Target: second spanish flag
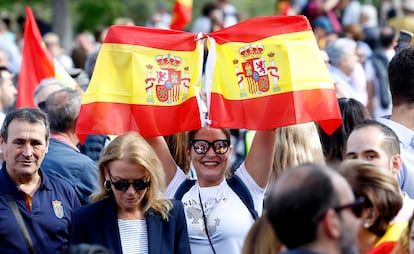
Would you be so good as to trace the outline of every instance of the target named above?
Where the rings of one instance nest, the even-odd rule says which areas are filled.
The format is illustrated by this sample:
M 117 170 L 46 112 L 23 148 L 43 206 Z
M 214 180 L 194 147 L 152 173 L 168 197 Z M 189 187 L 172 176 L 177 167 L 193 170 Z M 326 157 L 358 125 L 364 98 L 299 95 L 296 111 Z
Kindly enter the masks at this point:
M 318 122 L 327 133 L 332 133 L 342 122 L 332 79 L 322 58 L 310 25 L 305 16 L 290 16 L 278 17 L 258 17 L 209 34 L 210 43 L 206 77 L 212 77 L 210 81 L 206 86 L 209 90 L 209 117 L 212 127 L 223 128 L 242 128 L 258 130 L 275 128 L 293 124 L 313 121 Z

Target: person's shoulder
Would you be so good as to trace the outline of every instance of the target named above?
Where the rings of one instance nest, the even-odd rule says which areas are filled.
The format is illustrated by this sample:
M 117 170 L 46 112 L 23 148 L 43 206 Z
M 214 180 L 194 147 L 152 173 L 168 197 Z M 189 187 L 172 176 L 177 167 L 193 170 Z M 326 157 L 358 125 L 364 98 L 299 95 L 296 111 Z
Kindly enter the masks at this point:
M 396 134 L 400 140 L 400 143 L 409 144 L 411 143 L 411 139 L 413 135 L 414 132 L 406 126 L 400 123 L 393 120 L 391 120 L 391 115 L 387 115 L 389 116 L 385 116 L 375 119 L 379 122 L 387 126 L 393 130 Z
M 181 220 L 185 220 L 184 213 L 184 206 L 182 202 L 178 200 L 172 199 L 170 199 L 173 205 L 170 211 L 169 212 L 169 216 L 170 216 L 176 220 L 180 221 Z
M 172 205 L 170 211 L 169 209 L 169 214 L 173 216 L 174 216 L 182 210 L 183 212 L 184 208 L 183 204 L 180 200 L 174 199 L 169 199 L 169 201 L 170 201 Z
M 42 175 L 45 185 L 49 185 L 49 184 L 53 185 L 62 189 L 66 189 L 73 190 L 73 188 L 68 181 L 67 181 L 56 175 L 46 172 L 43 169 L 42 171 Z
M 56 175 L 50 174 L 44 171 L 41 171 L 43 180 L 42 184 L 46 187 L 45 188 L 50 190 L 54 192 L 58 195 L 62 197 L 66 197 L 67 200 L 72 200 L 77 199 L 77 196 L 75 191 L 71 184 L 66 180 Z
M 403 202 L 403 206 L 409 207 L 409 208 L 412 212 L 411 211 L 411 215 L 413 211 L 414 213 L 414 199 L 410 197 L 408 193 L 407 192 L 403 192 L 403 197 L 404 195 Z
M 105 199 L 92 203 L 84 205 L 80 207 L 74 211 L 75 216 L 83 216 L 92 218 L 99 217 L 99 214 L 109 209 L 109 207 L 113 206 L 114 205 L 111 200 L 112 199 L 106 198 Z
M 97 170 L 97 163 L 88 156 L 85 154 L 79 152 L 75 153 L 78 154 L 75 156 L 79 158 L 78 164 L 79 163 L 84 164 L 85 167 L 92 168 L 96 168 Z
M 184 207 L 182 202 L 178 200 L 174 199 L 170 199 L 173 205 L 173 209 L 179 209 L 177 210 L 182 209 L 184 208 L 182 207 Z
M 65 142 L 56 138 L 51 137 L 50 140 L 49 145 L 48 147 L 49 151 L 46 155 L 46 156 L 50 153 L 66 153 L 66 154 L 70 152 L 76 153 L 76 150 L 68 144 Z
M 45 155 L 45 160 L 49 160 L 54 161 L 60 163 L 65 163 L 69 161 L 72 163 L 79 164 L 86 164 L 86 166 L 91 166 L 96 167 L 96 162 L 94 161 L 88 156 L 78 151 L 73 147 L 57 139 L 51 138 L 50 141 L 49 148 L 49 152 Z M 56 154 L 62 155 L 57 158 L 56 158 Z M 50 156 L 47 155 L 49 154 Z

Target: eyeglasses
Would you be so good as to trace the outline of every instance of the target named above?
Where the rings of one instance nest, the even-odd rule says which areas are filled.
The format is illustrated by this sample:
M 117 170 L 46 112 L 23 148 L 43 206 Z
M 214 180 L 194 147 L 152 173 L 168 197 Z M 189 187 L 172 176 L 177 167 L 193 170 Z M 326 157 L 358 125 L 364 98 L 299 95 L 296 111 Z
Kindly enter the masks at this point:
M 347 204 L 339 206 L 332 208 L 337 212 L 338 212 L 344 209 L 350 208 L 355 217 L 360 218 L 365 207 L 366 199 L 363 197 L 358 197 L 354 202 Z
M 216 140 L 212 142 L 211 142 L 204 140 L 193 140 L 192 139 L 191 144 L 193 146 L 194 150 L 197 154 L 206 154 L 210 148 L 211 147 L 213 147 L 214 152 L 217 154 L 224 154 L 227 152 L 230 145 L 230 141 L 228 140 Z
M 112 176 L 109 170 L 108 171 L 108 172 L 110 179 L 111 184 L 118 190 L 121 191 L 127 191 L 132 183 L 134 189 L 137 191 L 143 190 L 149 187 L 150 185 L 150 181 L 148 180 L 142 179 L 144 178 L 134 180 L 131 182 L 130 182 L 127 180 L 122 180 L 114 181 L 112 180 Z

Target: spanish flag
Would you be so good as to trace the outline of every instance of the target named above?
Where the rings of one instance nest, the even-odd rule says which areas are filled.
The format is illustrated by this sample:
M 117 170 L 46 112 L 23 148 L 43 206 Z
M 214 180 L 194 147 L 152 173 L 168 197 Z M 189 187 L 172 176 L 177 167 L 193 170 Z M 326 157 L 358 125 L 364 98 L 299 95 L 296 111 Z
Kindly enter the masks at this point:
M 32 11 L 30 7 L 26 7 L 26 20 L 24 32 L 24 42 L 22 52 L 22 62 L 18 80 L 18 91 L 16 103 L 16 108 L 25 107 L 35 107 L 33 92 L 41 81 L 46 78 L 54 77 L 65 82 L 68 86 L 81 90 L 79 86 L 59 63 L 53 59 L 45 47 L 38 27 Z
M 191 0 L 175 0 L 175 1 L 172 12 L 173 16 L 172 18 L 172 22 L 170 26 L 171 29 L 180 30 L 184 30 L 186 27 L 190 22 L 192 18 L 192 5 L 193 1 Z
M 87 134 L 107 134 L 118 135 L 128 131 L 136 131 L 145 137 L 170 135 L 178 132 L 200 128 L 202 112 L 199 111 L 195 86 L 200 80 L 203 55 L 202 41 L 197 41 L 196 35 L 176 30 L 168 30 L 142 27 L 124 26 L 112 26 L 109 30 L 100 51 L 89 87 L 83 96 L 81 108 L 77 124 L 77 132 L 81 140 Z
M 209 111 L 208 115 L 211 126 L 217 128 L 241 128 L 257 130 L 275 128 L 293 124 L 314 121 L 318 122 L 327 134 L 333 132 L 342 122 L 332 79 L 321 55 L 308 20 L 303 16 L 274 16 L 253 18 L 230 27 L 209 34 L 209 52 L 206 69 L 208 104 Z

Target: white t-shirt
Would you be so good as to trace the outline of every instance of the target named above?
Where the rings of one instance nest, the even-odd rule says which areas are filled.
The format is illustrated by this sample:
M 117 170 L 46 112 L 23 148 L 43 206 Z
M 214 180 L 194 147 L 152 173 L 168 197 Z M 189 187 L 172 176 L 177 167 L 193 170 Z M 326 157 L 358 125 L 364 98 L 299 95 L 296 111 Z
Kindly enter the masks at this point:
M 118 219 L 118 225 L 120 234 L 121 244 L 123 254 L 149 254 L 148 245 L 148 237 L 146 219 L 132 220 L 128 220 Z
M 197 182 L 182 198 L 186 217 L 189 237 L 191 250 L 192 253 L 212 253 L 212 248 L 208 240 L 204 227 L 203 215 L 200 204 L 199 193 L 201 197 L 201 202 L 203 206 L 209 234 L 216 253 L 223 253 L 227 254 L 240 253 L 243 245 L 244 240 L 254 220 L 247 208 L 238 196 L 227 183 L 224 179 L 220 185 L 211 187 L 200 187 Z M 250 192 L 257 212 L 261 215 L 263 208 L 263 201 L 265 189 L 261 188 L 257 184 L 247 171 L 243 163 L 236 173 L 245 184 Z M 170 184 L 168 185 L 165 194 L 172 199 L 177 189 L 186 177 L 182 170 L 178 169 L 176 174 Z

